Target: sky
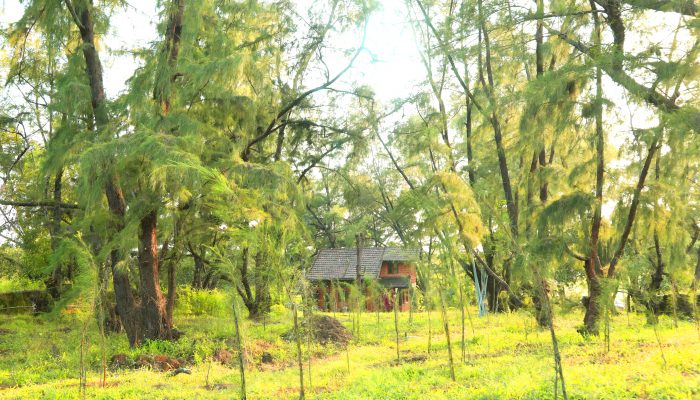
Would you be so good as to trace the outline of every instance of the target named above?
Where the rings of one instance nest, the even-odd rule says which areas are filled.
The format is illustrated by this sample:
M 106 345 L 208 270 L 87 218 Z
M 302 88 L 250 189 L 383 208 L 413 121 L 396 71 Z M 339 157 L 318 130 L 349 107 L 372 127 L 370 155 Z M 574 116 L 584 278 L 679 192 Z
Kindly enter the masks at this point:
M 416 46 L 411 27 L 406 21 L 406 9 L 404 0 L 383 0 L 379 10 L 372 14 L 368 26 L 365 46 L 367 51 L 359 57 L 352 70 L 345 78 L 374 88 L 377 98 L 382 102 L 387 102 L 410 89 L 423 79 L 424 72 Z M 137 64 L 131 55 L 117 54 L 120 49 L 131 49 L 144 46 L 157 39 L 155 22 L 158 18 L 155 0 L 138 0 L 130 2 L 128 7 L 119 11 L 112 17 L 111 30 L 105 41 L 108 50 L 103 56 L 106 80 L 105 87 L 108 97 L 115 98 L 125 87 L 124 82 L 131 76 Z M 0 27 L 21 18 L 23 7 L 18 0 L 3 0 L 0 4 Z M 359 45 L 361 37 L 357 35 L 337 37 L 331 45 L 343 48 L 353 48 Z M 337 69 L 342 69 L 346 60 L 338 60 Z M 297 1 L 301 10 L 304 6 L 304 0 Z

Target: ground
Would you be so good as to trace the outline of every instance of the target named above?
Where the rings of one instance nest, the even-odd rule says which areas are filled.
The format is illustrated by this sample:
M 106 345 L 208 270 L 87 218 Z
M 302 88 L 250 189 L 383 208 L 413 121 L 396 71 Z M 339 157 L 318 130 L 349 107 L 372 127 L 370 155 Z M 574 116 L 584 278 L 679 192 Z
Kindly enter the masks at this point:
M 347 349 L 333 346 L 312 345 L 311 367 L 305 364 L 304 376 L 307 398 L 322 399 L 553 399 L 553 357 L 549 331 L 536 329 L 532 316 L 526 312 L 475 317 L 472 310 L 473 330 L 467 319 L 465 356 L 462 360 L 460 314 L 457 310 L 449 310 L 449 317 L 455 364 L 456 382 L 450 380 L 446 343 L 439 312 L 400 313 L 400 361 L 397 365 L 393 313 L 368 313 L 361 316 L 360 332 Z M 152 342 L 140 349 L 129 350 L 124 335 L 109 335 L 102 346 L 93 318 L 79 313 L 49 316 L 0 316 L 0 398 L 52 399 L 80 397 L 80 358 L 82 337 L 86 372 L 85 397 L 105 399 L 192 399 L 239 398 L 239 374 L 235 359 L 232 319 L 225 316 L 180 316 L 176 318 L 185 335 L 177 342 Z M 648 325 L 643 315 L 620 313 L 610 320 L 610 351 L 603 337 L 584 339 L 575 331 L 583 316 L 577 311 L 555 317 L 569 399 L 700 399 L 700 333 L 694 322 L 678 321 L 663 317 L 656 328 Z M 243 331 L 246 348 L 246 378 L 248 399 L 298 398 L 299 381 L 295 344 L 280 337 L 291 329 L 292 317 L 279 305 L 265 322 L 245 322 Z M 125 354 L 133 359 L 142 354 L 161 354 L 186 359 L 191 373 L 174 376 L 148 368 L 126 369 L 108 368 L 105 388 L 100 386 L 103 347 L 108 361 L 115 354 Z M 215 361 L 213 355 L 221 348 L 232 350 L 228 366 Z M 332 314 L 347 326 L 351 328 L 352 314 Z M 263 352 L 272 357 L 272 363 L 262 363 Z M 304 342 L 304 361 L 308 361 L 308 346 Z M 429 342 L 429 318 L 433 338 Z

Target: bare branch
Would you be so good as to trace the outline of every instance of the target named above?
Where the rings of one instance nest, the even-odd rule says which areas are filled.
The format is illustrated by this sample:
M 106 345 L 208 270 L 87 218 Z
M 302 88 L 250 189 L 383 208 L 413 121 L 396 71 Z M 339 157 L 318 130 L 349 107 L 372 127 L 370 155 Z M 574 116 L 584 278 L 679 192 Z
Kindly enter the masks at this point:
M 26 207 L 33 208 L 37 207 L 48 208 L 52 208 L 57 206 L 56 202 L 50 201 L 38 201 L 34 202 L 30 201 L 12 201 L 0 199 L 0 205 L 10 206 L 15 207 Z M 66 209 L 82 209 L 81 205 L 70 203 L 58 203 L 58 207 Z
M 256 144 L 262 141 L 272 134 L 276 129 L 278 123 L 285 118 L 283 117 L 292 110 L 308 97 L 313 94 L 329 87 L 345 74 L 352 66 L 364 49 L 367 32 L 368 19 L 365 19 L 365 21 L 362 40 L 360 45 L 347 65 L 334 77 L 321 85 L 304 92 L 280 110 L 275 117 L 269 124 L 264 132 L 250 141 L 248 143 L 243 151 L 242 156 L 243 160 L 247 161 L 249 159 L 251 148 Z

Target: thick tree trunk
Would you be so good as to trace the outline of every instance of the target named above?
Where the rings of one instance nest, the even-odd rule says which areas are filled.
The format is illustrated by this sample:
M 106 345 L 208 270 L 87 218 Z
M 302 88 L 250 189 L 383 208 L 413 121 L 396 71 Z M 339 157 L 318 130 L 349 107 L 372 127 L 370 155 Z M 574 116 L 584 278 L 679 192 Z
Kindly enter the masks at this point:
M 157 215 L 155 211 L 151 211 L 141 219 L 140 224 L 138 256 L 139 260 L 140 280 L 140 295 L 142 304 L 143 324 L 143 334 L 146 339 L 153 339 L 166 338 L 170 336 L 166 316 L 165 300 L 159 284 L 157 233 L 156 223 Z
M 116 304 L 116 309 L 122 325 L 126 332 L 131 347 L 140 345 L 142 338 L 142 321 L 140 313 L 140 303 L 135 297 L 131 287 L 127 270 L 118 264 L 122 259 L 119 249 L 113 249 L 110 254 L 110 266 L 112 273 Z M 113 181 L 108 181 L 106 187 L 106 191 L 108 203 L 110 209 L 117 220 L 114 224 L 115 231 L 121 230 L 123 226 L 123 220 L 126 209 L 126 205 L 120 186 Z
M 158 215 L 157 208 L 152 208 L 140 221 L 139 247 L 140 289 L 143 311 L 144 336 L 148 339 L 170 338 L 172 325 L 172 310 L 176 290 L 175 279 L 174 263 L 170 263 L 168 267 L 168 309 L 160 287 L 157 238 L 157 229 Z M 184 0 L 173 0 L 172 2 L 165 40 L 166 44 L 165 49 L 168 54 L 166 72 L 168 76 L 167 85 L 156 85 L 154 92 L 154 98 L 159 101 L 163 117 L 169 113 L 171 106 L 170 84 L 174 79 L 174 70 L 178 55 L 184 9 Z
M 595 270 L 593 259 L 589 259 L 586 263 L 586 272 L 588 288 L 588 297 L 586 305 L 586 312 L 584 318 L 584 326 L 581 331 L 581 334 L 598 335 L 599 331 L 599 324 L 601 313 L 602 290 L 601 279 Z
M 140 290 L 141 298 L 137 302 L 132 292 L 127 272 L 118 266 L 121 256 L 119 250 L 113 249 L 110 254 L 111 266 L 118 313 L 129 338 L 130 346 L 139 345 L 143 334 L 147 338 L 165 337 L 167 330 L 165 303 L 160 287 L 158 274 L 157 223 L 157 211 L 152 209 L 140 222 L 139 245 Z M 100 133 L 108 127 L 109 119 L 105 102 L 104 79 L 100 58 L 95 45 L 95 36 L 91 2 L 83 2 L 78 9 L 71 0 L 66 0 L 66 4 L 74 18 L 80 33 L 83 44 L 82 48 L 91 91 L 91 100 L 96 130 Z M 126 209 L 126 203 L 116 175 L 112 174 L 108 178 L 105 190 L 110 211 L 114 217 L 112 231 L 117 232 L 123 229 L 123 220 Z M 184 0 L 175 0 L 168 27 L 167 38 L 168 61 L 171 66 L 177 58 L 184 5 Z M 170 99 L 165 88 L 156 88 L 164 113 L 168 113 L 170 106 Z
M 142 336 L 140 308 L 138 303 L 133 294 L 128 277 L 127 272 L 121 270 L 118 264 L 121 257 L 118 250 L 114 249 L 110 255 L 110 263 L 113 279 L 113 284 L 116 302 L 116 311 L 122 326 L 126 332 L 130 347 L 134 347 L 141 344 Z

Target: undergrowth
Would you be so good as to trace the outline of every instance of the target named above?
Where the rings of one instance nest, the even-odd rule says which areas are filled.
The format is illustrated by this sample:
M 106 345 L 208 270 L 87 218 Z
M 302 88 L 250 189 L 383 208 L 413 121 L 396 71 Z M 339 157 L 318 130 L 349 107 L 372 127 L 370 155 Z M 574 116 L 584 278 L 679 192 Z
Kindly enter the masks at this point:
M 311 376 L 305 371 L 307 397 L 319 399 L 424 399 L 428 398 L 507 399 L 552 399 L 554 373 L 548 331 L 539 330 L 528 313 L 522 312 L 474 318 L 474 334 L 467 322 L 466 357 L 460 360 L 460 312 L 450 309 L 449 314 L 454 349 L 456 382 L 451 382 L 447 360 L 447 344 L 433 314 L 431 353 L 427 353 L 428 318 L 426 313 L 414 313 L 410 324 L 408 313 L 400 313 L 401 364 L 396 365 L 393 313 L 366 313 L 362 315 L 360 332 L 347 349 L 304 342 L 304 361 L 311 359 Z M 200 311 L 179 307 L 175 319 L 184 336 L 177 341 L 151 341 L 136 349 L 129 349 L 124 334 L 109 334 L 104 349 L 108 360 L 115 354 L 125 354 L 132 358 L 145 354 L 161 354 L 186 360 L 192 373 L 174 376 L 149 369 L 108 369 L 106 387 L 100 387 L 102 349 L 94 320 L 88 312 L 33 317 L 23 316 L 0 317 L 0 398 L 63 399 L 79 397 L 80 344 L 83 337 L 87 372 L 86 398 L 115 399 L 165 398 L 174 399 L 239 397 L 236 360 L 224 365 L 214 360 L 215 352 L 221 348 L 233 352 L 233 323 L 225 311 L 198 300 L 191 303 L 201 305 Z M 582 314 L 574 311 L 555 320 L 570 399 L 688 399 L 700 397 L 700 344 L 694 323 L 682 320 L 675 329 L 672 321 L 662 317 L 657 328 L 659 341 L 643 315 L 613 315 L 609 352 L 602 338 L 583 338 L 575 331 Z M 243 325 L 248 394 L 250 399 L 296 398 L 299 385 L 295 345 L 281 338 L 292 327 L 289 311 L 277 305 L 264 321 L 246 321 Z M 329 312 L 350 328 L 352 315 Z M 268 355 L 273 362 L 262 362 L 262 354 Z M 659 343 L 663 347 L 666 363 L 662 359 Z

